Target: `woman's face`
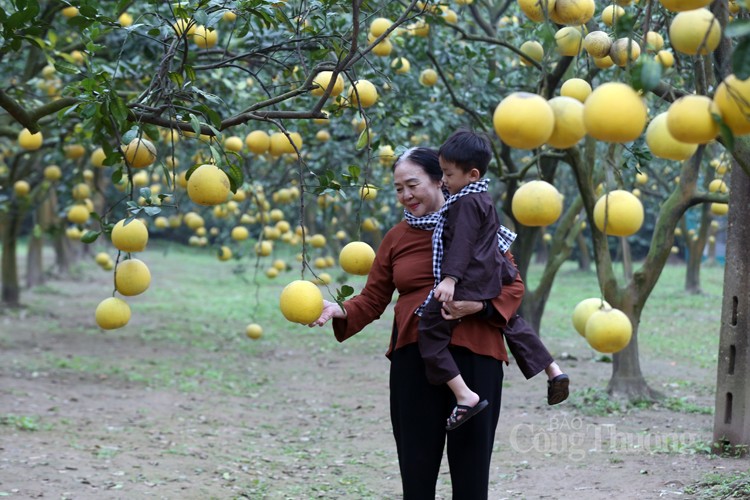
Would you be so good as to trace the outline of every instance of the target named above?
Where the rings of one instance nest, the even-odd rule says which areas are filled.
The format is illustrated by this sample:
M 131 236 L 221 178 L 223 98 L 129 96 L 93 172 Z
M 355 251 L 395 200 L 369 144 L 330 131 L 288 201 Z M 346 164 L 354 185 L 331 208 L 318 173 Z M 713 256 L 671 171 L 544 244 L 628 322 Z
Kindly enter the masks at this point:
M 441 181 L 431 179 L 421 166 L 406 159 L 398 163 L 394 171 L 394 186 L 396 190 L 398 201 L 410 212 L 415 216 L 419 217 L 439 210 L 445 202 L 441 189 Z

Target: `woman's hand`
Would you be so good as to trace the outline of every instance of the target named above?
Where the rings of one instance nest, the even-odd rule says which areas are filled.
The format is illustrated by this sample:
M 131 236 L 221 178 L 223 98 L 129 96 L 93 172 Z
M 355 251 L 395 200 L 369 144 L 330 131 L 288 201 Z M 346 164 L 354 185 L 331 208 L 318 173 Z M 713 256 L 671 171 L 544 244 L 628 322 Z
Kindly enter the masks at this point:
M 322 312 L 319 318 L 312 323 L 307 326 L 311 327 L 316 326 L 322 326 L 326 323 L 332 318 L 346 318 L 346 311 L 337 303 L 324 300 L 324 307 Z
M 458 319 L 481 311 L 484 307 L 482 301 L 470 301 L 452 301 L 443 303 L 441 312 L 444 319 L 449 320 Z

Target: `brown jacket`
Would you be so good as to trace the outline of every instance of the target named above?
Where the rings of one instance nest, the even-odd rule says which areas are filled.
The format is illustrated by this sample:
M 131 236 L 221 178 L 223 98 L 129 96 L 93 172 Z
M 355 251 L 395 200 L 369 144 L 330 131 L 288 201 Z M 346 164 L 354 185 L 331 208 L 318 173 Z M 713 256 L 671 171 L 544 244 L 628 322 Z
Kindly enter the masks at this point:
M 419 317 L 413 313 L 425 299 L 434 285 L 432 270 L 432 232 L 413 228 L 403 221 L 391 229 L 385 236 L 379 247 L 365 286 L 360 294 L 344 303 L 347 314 L 347 319 L 333 319 L 335 337 L 341 342 L 361 331 L 367 325 L 380 317 L 392 300 L 394 291 L 398 291 L 398 298 L 394 310 L 394 325 L 398 335 L 396 346 L 391 345 L 385 355 L 390 355 L 392 350 L 417 342 Z M 514 283 L 503 286 L 500 295 L 491 301 L 501 320 L 493 323 L 471 316 L 462 319 L 453 331 L 451 345 L 462 346 L 479 355 L 486 355 L 502 361 L 508 360 L 505 344 L 500 330 L 519 308 L 524 292 L 524 284 L 518 275 Z

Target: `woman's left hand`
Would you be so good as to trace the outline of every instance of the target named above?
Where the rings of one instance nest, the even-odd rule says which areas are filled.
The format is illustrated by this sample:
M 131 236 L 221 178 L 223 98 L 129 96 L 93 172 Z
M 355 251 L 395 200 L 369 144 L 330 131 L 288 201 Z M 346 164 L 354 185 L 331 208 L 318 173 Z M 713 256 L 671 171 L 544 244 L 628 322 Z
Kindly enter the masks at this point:
M 451 301 L 443 303 L 441 311 L 444 319 L 449 320 L 458 319 L 479 312 L 483 309 L 483 303 L 480 301 Z

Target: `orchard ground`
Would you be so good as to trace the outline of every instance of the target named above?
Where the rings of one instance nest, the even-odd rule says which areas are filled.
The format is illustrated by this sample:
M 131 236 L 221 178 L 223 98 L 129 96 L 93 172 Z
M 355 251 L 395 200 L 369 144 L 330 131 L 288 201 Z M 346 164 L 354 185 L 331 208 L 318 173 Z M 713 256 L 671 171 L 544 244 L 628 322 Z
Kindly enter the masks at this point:
M 385 357 L 392 311 L 347 343 L 337 344 L 329 328 L 313 329 L 287 323 L 277 309 L 277 298 L 284 284 L 299 277 L 298 267 L 270 281 L 249 262 L 244 273 L 237 273 L 236 262 L 220 263 L 210 251 L 153 245 L 137 257 L 147 263 L 153 275 L 151 288 L 143 295 L 128 300 L 134 313 L 128 327 L 107 333 L 96 328 L 92 314 L 98 302 L 112 293 L 112 273 L 99 270 L 90 257 L 75 267 L 75 279 L 54 280 L 23 294 L 24 308 L 0 313 L 0 496 L 11 498 L 117 499 L 300 498 L 392 499 L 400 496 L 400 477 L 388 413 L 388 362 Z M 667 396 L 662 404 L 633 406 L 609 401 L 602 395 L 612 369 L 606 358 L 594 353 L 573 329 L 569 317 L 578 300 L 598 295 L 595 274 L 577 271 L 572 263 L 558 275 L 543 321 L 543 337 L 572 380 L 572 398 L 557 407 L 546 406 L 546 382 L 541 376 L 526 382 L 512 362 L 506 369 L 502 409 L 491 470 L 490 498 L 602 499 L 607 498 L 718 498 L 715 488 L 748 488 L 746 460 L 710 454 L 723 268 L 703 268 L 704 295 L 683 294 L 683 265 L 668 266 L 644 313 L 640 338 L 643 369 L 650 383 Z M 451 498 L 450 479 L 445 460 L 438 484 L 438 498 Z M 254 321 L 264 326 L 263 338 L 254 341 L 244 336 L 245 325 Z M 359 292 L 363 279 L 349 280 Z

